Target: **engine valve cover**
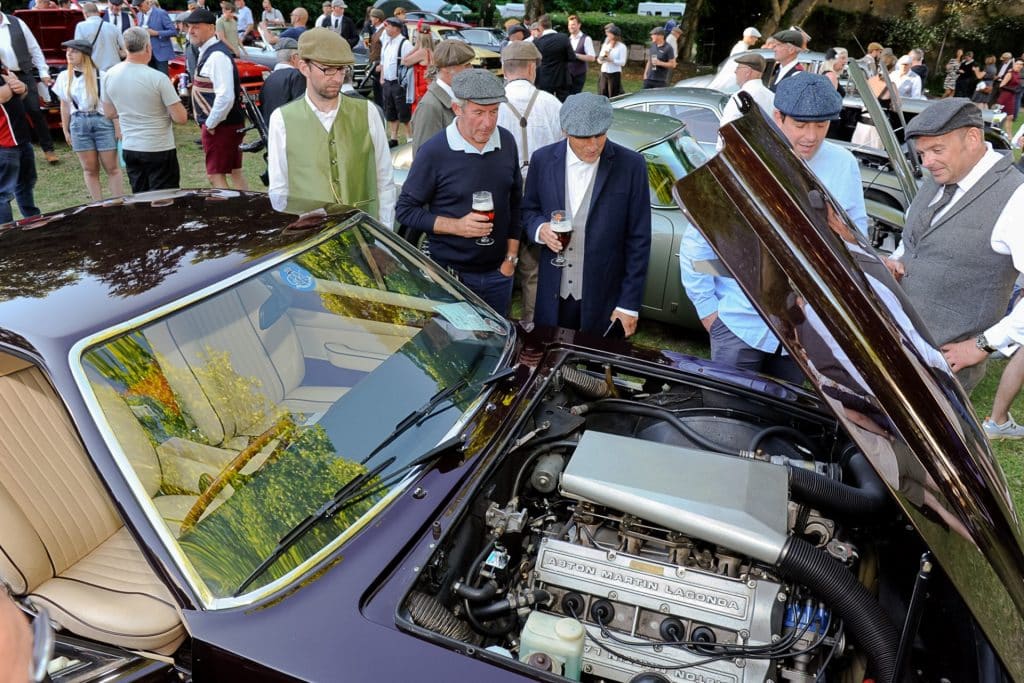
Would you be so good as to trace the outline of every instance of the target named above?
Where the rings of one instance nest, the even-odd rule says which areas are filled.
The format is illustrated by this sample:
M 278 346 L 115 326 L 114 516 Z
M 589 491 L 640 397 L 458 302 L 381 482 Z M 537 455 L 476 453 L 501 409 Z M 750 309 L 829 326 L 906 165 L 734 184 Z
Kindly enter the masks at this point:
M 674 617 L 683 623 L 685 639 L 695 638 L 695 633 L 714 633 L 715 642 L 756 645 L 772 643 L 772 636 L 780 632 L 786 594 L 780 584 L 769 580 L 733 579 L 691 568 L 679 567 L 625 554 L 582 546 L 548 537 L 541 542 L 535 572 L 537 585 L 546 589 L 556 597 L 556 606 L 568 592 L 584 596 L 583 613 L 576 615 L 588 623 L 588 631 L 602 646 L 588 639 L 584 652 L 585 670 L 612 680 L 625 681 L 644 671 L 659 671 L 658 667 L 647 667 L 616 656 L 615 651 L 626 653 L 629 657 L 665 667 L 675 667 L 705 659 L 707 655 L 666 644 L 657 651 L 648 645 L 632 647 L 602 637 L 592 615 L 596 600 L 611 605 L 613 616 L 601 623 L 629 639 L 664 642 L 659 635 L 659 625 L 667 618 Z M 771 664 L 764 660 L 724 660 L 716 663 L 683 669 L 661 671 L 672 680 L 718 682 L 735 681 L 765 681 Z

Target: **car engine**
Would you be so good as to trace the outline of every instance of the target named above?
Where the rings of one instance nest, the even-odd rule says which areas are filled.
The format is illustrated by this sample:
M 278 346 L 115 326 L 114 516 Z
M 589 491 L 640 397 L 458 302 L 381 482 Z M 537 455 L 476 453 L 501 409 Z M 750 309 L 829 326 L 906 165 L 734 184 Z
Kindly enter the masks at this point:
M 896 638 L 878 604 L 857 580 L 858 550 L 829 511 L 829 498 L 851 490 L 862 496 L 854 505 L 878 505 L 878 491 L 862 467 L 854 467 L 853 484 L 842 483 L 844 444 L 824 420 L 781 418 L 767 405 L 731 403 L 715 392 L 665 384 L 658 386 L 642 378 L 618 379 L 581 364 L 561 369 L 502 464 L 480 488 L 470 513 L 439 547 L 405 604 L 406 617 L 415 626 L 456 641 L 497 662 L 574 680 L 649 683 L 664 681 L 812 683 L 838 656 L 863 675 L 865 657 L 850 644 L 852 638 Z M 837 605 L 852 601 L 877 625 L 846 629 Z M 835 575 L 823 583 L 791 558 L 806 556 Z M 875 665 L 887 655 L 868 652 L 866 658 Z

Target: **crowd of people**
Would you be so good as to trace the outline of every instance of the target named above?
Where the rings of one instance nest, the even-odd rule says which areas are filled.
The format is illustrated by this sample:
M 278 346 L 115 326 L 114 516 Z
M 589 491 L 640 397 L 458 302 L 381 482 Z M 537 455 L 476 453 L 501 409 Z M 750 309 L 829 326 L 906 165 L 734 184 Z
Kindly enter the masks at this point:
M 60 98 L 64 135 L 79 158 L 90 197 L 102 198 L 101 168 L 111 196 L 123 192 L 117 140 L 133 192 L 179 186 L 180 176 L 172 126 L 188 116 L 167 71 L 167 43 L 182 25 L 190 43 L 191 107 L 200 132 L 208 178 L 213 186 L 247 189 L 240 148 L 244 118 L 236 58 L 254 36 L 274 45 L 278 64 L 264 83 L 261 108 L 267 124 L 267 178 L 271 201 L 277 209 L 299 212 L 327 203 L 358 206 L 388 225 L 402 226 L 440 264 L 504 316 L 509 314 L 515 277 L 523 289 L 522 322 L 626 336 L 636 332 L 652 240 L 647 170 L 641 155 L 607 140 L 613 114 L 608 97 L 619 93 L 626 50 L 618 26 L 607 24 L 600 46 L 582 32 L 578 16 L 569 16 L 567 32 L 557 31 L 546 14 L 529 26 L 511 25 L 500 56 L 505 80 L 472 65 L 477 56 L 471 45 L 451 40 L 435 42 L 431 27 L 371 9 L 361 27 L 345 15 L 345 0 L 326 1 L 313 29 L 303 8 L 293 10 L 290 23 L 266 0 L 258 23 L 243 0 L 222 3 L 219 18 L 199 0 L 187 15 L 172 19 L 151 0 L 134 0 L 134 15 L 113 0 L 104 14 L 88 1 L 74 39 L 66 42 L 68 68 L 52 80 L 26 27 L 9 15 L 0 15 L 11 37 L 0 94 L 5 124 L 0 129 L 0 183 L 26 216 L 38 213 L 31 192 L 35 171 L 24 111 L 32 66 Z M 886 261 L 967 390 L 975 386 L 990 352 L 1011 353 L 1024 335 L 1024 307 L 1006 308 L 1018 272 L 1024 270 L 1024 246 L 1009 225 L 1024 199 L 1024 176 L 984 143 L 981 107 L 1003 102 L 1012 120 L 1023 62 L 1004 54 L 1001 68 L 978 69 L 968 54 L 958 57 L 953 88 L 905 128 L 931 174 L 908 211 L 903 242 Z M 797 26 L 767 38 L 776 60 L 771 74 L 756 46 L 762 34 L 750 26 L 736 45 L 725 78 L 750 95 L 862 233 L 868 225 L 858 163 L 850 152 L 826 139 L 842 109 L 846 48 L 829 49 L 821 75 L 806 73 L 798 60 L 811 38 Z M 727 273 L 714 270 L 715 255 L 699 232 L 690 228 L 679 251 L 683 285 L 711 338 L 713 360 L 800 381 L 799 369 Z M 873 42 L 859 60 L 878 99 L 925 97 L 928 72 L 921 49 L 899 57 Z M 653 28 L 643 70 L 644 87 L 664 87 L 677 63 L 678 31 Z M 1024 378 L 1023 359 L 1005 376 L 1004 397 L 985 427 L 992 435 L 1024 437 L 1008 409 Z M 362 42 L 370 56 L 373 102 L 352 86 L 353 48 Z M 411 141 L 413 161 L 400 191 L 395 187 L 390 149 L 403 137 Z M 592 62 L 599 65 L 598 94 L 583 93 Z M 722 126 L 741 115 L 735 96 L 727 105 Z M 997 94 L 980 101 L 985 74 Z M 971 240 L 979 229 L 991 239 Z

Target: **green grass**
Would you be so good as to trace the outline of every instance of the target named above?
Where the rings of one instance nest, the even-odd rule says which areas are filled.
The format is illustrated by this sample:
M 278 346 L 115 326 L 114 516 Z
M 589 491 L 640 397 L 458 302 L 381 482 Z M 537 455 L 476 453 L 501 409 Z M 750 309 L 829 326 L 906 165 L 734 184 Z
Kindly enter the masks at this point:
M 59 164 L 50 167 L 37 152 L 37 166 L 39 177 L 36 189 L 37 203 L 45 213 L 89 202 L 77 157 L 61 140 L 56 150 L 61 159 Z M 702 357 L 709 357 L 708 337 L 703 333 L 683 330 L 649 320 L 641 320 L 633 341 L 636 345 L 657 349 L 667 349 Z M 193 122 L 174 127 L 183 187 L 209 187 L 203 165 L 202 150 L 194 143 L 199 137 L 199 129 Z M 992 443 L 992 448 L 1007 478 L 1018 510 L 1024 510 L 1024 442 L 998 441 Z M 971 400 L 976 414 L 980 420 L 990 413 L 994 394 L 1005 362 L 992 362 L 984 379 L 975 391 Z M 261 154 L 245 154 L 242 165 L 251 190 L 264 190 L 258 177 L 265 167 Z M 624 69 L 623 86 L 628 93 L 642 88 L 641 67 L 631 63 Z M 587 81 L 586 91 L 596 92 L 597 73 L 592 69 Z M 1024 123 L 1023 115 L 1015 125 L 1015 129 Z M 517 315 L 518 302 L 514 302 L 513 316 Z M 126 177 L 125 188 L 129 189 Z

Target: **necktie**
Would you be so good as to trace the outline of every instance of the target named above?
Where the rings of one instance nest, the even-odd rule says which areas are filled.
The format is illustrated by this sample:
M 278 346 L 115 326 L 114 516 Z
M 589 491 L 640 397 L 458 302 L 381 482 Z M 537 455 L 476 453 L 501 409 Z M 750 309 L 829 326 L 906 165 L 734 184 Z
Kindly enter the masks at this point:
M 941 196 L 938 201 L 926 207 L 921 216 L 922 228 L 926 230 L 930 227 L 936 215 L 945 207 L 949 204 L 958 188 L 956 183 L 943 186 L 943 191 Z
M 333 23 L 333 24 L 335 31 L 337 31 L 339 27 L 339 22 L 338 18 L 334 18 Z

